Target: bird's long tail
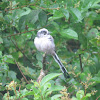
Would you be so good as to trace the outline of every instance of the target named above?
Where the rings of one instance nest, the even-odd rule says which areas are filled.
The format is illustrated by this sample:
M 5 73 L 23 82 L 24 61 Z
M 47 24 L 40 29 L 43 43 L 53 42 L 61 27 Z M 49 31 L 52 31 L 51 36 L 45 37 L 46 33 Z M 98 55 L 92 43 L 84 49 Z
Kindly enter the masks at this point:
M 53 57 L 60 67 L 60 68 L 63 73 L 65 78 L 69 78 L 70 76 L 68 73 L 68 72 L 64 66 L 61 62 L 59 58 L 56 53 L 53 55 Z

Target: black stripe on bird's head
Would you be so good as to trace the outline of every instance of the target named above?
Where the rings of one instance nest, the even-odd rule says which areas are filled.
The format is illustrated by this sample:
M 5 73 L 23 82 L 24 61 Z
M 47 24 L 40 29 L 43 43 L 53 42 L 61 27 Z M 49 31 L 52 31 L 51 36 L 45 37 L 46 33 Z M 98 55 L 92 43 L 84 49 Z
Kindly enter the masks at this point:
M 37 37 L 42 37 L 46 35 L 49 35 L 50 33 L 47 29 L 44 28 L 40 29 L 37 33 Z

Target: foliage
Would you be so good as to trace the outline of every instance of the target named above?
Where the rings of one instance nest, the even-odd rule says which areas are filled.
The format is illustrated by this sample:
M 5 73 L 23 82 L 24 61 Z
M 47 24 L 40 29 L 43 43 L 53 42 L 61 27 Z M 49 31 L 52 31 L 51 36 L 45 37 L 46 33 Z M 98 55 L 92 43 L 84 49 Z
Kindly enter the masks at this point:
M 0 3 L 0 100 L 4 99 L 5 100 L 16 100 L 14 99 L 23 100 L 80 100 L 95 100 L 95 99 L 99 100 L 100 96 L 100 66 L 99 68 L 100 62 L 100 22 L 99 24 L 100 18 L 100 0 L 2 0 Z M 37 51 L 34 45 L 34 39 L 38 30 L 45 27 L 51 32 L 51 34 L 54 38 L 56 46 L 56 51 L 65 66 L 68 70 L 71 77 L 70 79 L 64 79 L 63 75 L 59 74 L 60 70 L 59 66 L 53 61 L 52 57 L 48 55 L 46 64 L 46 68 L 48 72 L 46 76 L 42 80 L 40 83 L 36 82 L 38 76 L 43 66 L 42 63 L 43 58 L 41 53 Z

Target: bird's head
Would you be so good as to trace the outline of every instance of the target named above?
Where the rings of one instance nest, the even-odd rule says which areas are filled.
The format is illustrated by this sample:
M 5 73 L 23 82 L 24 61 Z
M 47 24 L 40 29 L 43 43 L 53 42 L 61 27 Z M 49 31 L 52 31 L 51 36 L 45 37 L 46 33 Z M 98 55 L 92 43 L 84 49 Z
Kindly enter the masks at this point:
M 37 37 L 42 37 L 46 35 L 49 35 L 50 33 L 47 29 L 44 28 L 40 29 L 37 33 Z

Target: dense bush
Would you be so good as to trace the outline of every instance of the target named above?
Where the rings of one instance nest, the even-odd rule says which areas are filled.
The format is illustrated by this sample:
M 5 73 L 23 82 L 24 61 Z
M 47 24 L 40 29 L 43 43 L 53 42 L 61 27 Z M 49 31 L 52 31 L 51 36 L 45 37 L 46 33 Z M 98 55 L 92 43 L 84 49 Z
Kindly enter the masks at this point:
M 99 100 L 100 98 L 100 0 L 2 0 L 0 3 L 0 100 Z M 33 42 L 37 32 L 40 28 L 47 28 L 51 33 L 54 38 L 56 46 L 56 51 L 60 58 L 62 62 L 68 70 L 71 77 L 69 79 L 65 79 L 62 74 L 59 67 L 49 54 L 46 58 L 46 74 L 48 74 L 40 79 L 42 80 L 37 82 L 40 73 L 41 75 L 40 71 L 43 67 L 42 61 L 43 57 L 42 58 L 43 53 L 38 52 L 35 47 Z

